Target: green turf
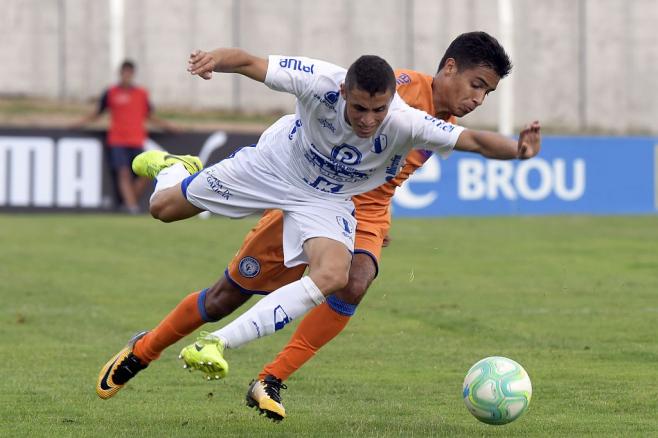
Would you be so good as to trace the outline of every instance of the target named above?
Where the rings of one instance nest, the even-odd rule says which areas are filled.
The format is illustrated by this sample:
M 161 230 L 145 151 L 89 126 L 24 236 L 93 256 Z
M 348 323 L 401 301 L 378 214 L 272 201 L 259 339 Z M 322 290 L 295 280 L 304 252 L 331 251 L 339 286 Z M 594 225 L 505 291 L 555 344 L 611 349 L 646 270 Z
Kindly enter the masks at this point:
M 346 331 L 288 381 L 289 389 L 282 394 L 289 416 L 281 425 L 268 422 L 243 405 L 247 383 L 286 341 L 292 329 L 228 353 L 232 369 L 227 380 L 209 383 L 182 370 L 175 356 L 190 337 L 169 350 L 111 400 L 98 400 L 93 389 L 99 368 L 137 329 L 150 328 L 186 294 L 214 282 L 254 220 L 196 219 L 164 225 L 146 217 L 96 216 L 0 215 L 0 436 L 69 436 L 198 437 L 278 435 L 365 436 L 656 436 L 658 429 L 658 217 L 582 217 L 397 220 L 376 281 Z M 461 384 L 467 369 L 478 360 L 488 355 L 504 355 L 521 363 L 531 376 L 534 392 L 529 412 L 508 426 L 486 426 L 469 415 L 461 399 Z

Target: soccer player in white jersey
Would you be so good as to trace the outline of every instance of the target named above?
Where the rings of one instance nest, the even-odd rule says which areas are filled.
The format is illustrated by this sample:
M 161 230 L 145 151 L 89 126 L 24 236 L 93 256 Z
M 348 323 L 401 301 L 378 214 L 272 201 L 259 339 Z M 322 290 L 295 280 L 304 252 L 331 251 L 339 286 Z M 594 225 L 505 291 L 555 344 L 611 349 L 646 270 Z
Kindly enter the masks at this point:
M 250 341 L 273 333 L 323 301 L 324 297 L 346 285 L 352 253 L 355 224 L 351 196 L 374 188 L 396 175 L 404 157 L 412 147 L 434 151 L 444 158 L 455 148 L 501 158 L 530 158 L 540 151 L 539 123 L 535 122 L 521 132 L 517 141 L 492 132 L 469 130 L 437 119 L 404 103 L 395 93 L 395 78 L 392 68 L 380 57 L 363 55 L 347 69 L 309 58 L 284 56 L 256 57 L 241 50 L 221 48 L 210 52 L 196 51 L 190 56 L 189 72 L 210 80 L 213 71 L 239 73 L 264 83 L 272 89 L 292 93 L 297 97 L 296 114 L 283 117 L 264 132 L 255 148 L 244 148 L 233 156 L 200 172 L 194 173 L 201 163 L 193 157 L 176 157 L 157 151 L 146 152 L 135 159 L 133 169 L 138 174 L 158 179 L 150 205 L 151 215 L 166 222 L 188 218 L 205 210 L 230 217 L 242 217 L 267 209 L 279 209 L 284 211 L 284 257 L 286 266 L 308 263 L 310 275 L 280 288 L 261 300 L 234 321 L 194 344 L 197 351 L 209 350 L 210 362 L 196 361 L 186 365 L 223 377 L 229 367 L 221 354 L 225 348 L 236 348 Z M 130 344 L 108 362 L 99 376 L 99 385 L 109 398 L 124 385 L 114 383 L 112 377 L 130 357 Z M 130 375 L 141 369 L 136 365 Z

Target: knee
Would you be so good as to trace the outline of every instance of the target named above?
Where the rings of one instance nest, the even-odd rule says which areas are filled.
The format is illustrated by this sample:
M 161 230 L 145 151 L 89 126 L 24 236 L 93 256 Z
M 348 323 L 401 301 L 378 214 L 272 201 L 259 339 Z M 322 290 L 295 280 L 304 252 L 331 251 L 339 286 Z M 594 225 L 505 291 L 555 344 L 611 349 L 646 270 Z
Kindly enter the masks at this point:
M 243 294 L 236 288 L 223 278 L 210 288 L 206 294 L 204 305 L 207 315 L 214 320 L 222 319 L 230 314 L 246 301 L 250 298 L 248 295 Z
M 168 214 L 167 204 L 163 198 L 163 197 L 156 194 L 151 198 L 149 206 L 149 211 L 152 217 L 166 223 L 171 222 L 175 219 Z
M 329 268 L 316 270 L 311 276 L 317 287 L 326 295 L 330 294 L 347 286 L 349 278 L 347 269 L 342 270 L 337 268 L 333 269 Z
M 361 301 L 365 295 L 368 289 L 370 282 L 364 279 L 360 279 L 351 277 L 346 285 L 335 293 L 334 295 L 342 301 L 349 304 L 358 305 Z

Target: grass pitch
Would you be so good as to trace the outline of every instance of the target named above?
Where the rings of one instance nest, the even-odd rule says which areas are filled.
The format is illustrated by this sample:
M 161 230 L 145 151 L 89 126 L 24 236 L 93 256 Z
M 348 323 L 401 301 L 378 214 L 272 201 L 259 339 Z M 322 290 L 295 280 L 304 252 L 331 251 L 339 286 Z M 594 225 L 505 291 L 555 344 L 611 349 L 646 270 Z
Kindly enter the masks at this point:
M 228 353 L 231 370 L 227 380 L 209 383 L 182 370 L 176 356 L 191 337 L 174 346 L 111 400 L 99 400 L 93 390 L 99 369 L 137 329 L 152 328 L 185 294 L 211 284 L 220 274 L 254 220 L 197 219 L 164 225 L 146 217 L 39 215 L 0 215 L 0 370 L 0 436 L 290 436 L 294 435 L 337 436 L 657 436 L 658 428 L 658 217 L 580 217 L 395 220 L 392 245 L 385 249 L 380 275 L 345 331 L 288 381 L 289 390 L 282 392 L 289 417 L 280 424 L 271 423 L 243 405 L 248 382 L 287 340 L 293 328 Z M 490 426 L 477 422 L 467 411 L 461 399 L 461 382 L 470 365 L 489 355 L 504 355 L 521 363 L 529 373 L 535 390 L 528 414 L 508 426 Z

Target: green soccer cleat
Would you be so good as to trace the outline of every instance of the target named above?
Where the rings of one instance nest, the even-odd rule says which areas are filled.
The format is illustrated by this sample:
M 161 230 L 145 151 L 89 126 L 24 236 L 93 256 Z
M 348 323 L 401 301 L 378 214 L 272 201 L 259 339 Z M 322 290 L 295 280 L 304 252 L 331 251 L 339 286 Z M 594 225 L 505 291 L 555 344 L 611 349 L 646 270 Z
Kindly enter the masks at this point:
M 96 388 L 97 395 L 102 399 L 108 399 L 115 395 L 122 387 L 140 371 L 148 366 L 142 364 L 132 352 L 134 346 L 136 342 L 149 332 L 144 331 L 138 333 L 131 338 L 126 346 L 106 363 L 101 370 L 98 377 Z
M 179 358 L 184 361 L 183 368 L 191 370 L 198 370 L 203 372 L 208 380 L 216 379 L 216 380 L 224 378 L 228 373 L 229 367 L 227 361 L 223 358 L 224 345 L 220 338 L 211 335 L 207 332 L 201 332 L 195 343 L 183 348 L 180 353 Z
M 140 153 L 132 162 L 132 170 L 136 175 L 155 179 L 160 171 L 177 163 L 181 163 L 191 175 L 202 170 L 203 166 L 199 158 L 191 155 L 173 155 L 163 151 L 157 150 L 151 150 Z
M 283 420 L 286 416 L 285 409 L 281 401 L 280 390 L 288 387 L 279 379 L 271 375 L 266 375 L 263 380 L 253 380 L 250 385 L 246 397 L 246 403 L 248 407 L 256 408 L 262 414 L 276 422 Z

